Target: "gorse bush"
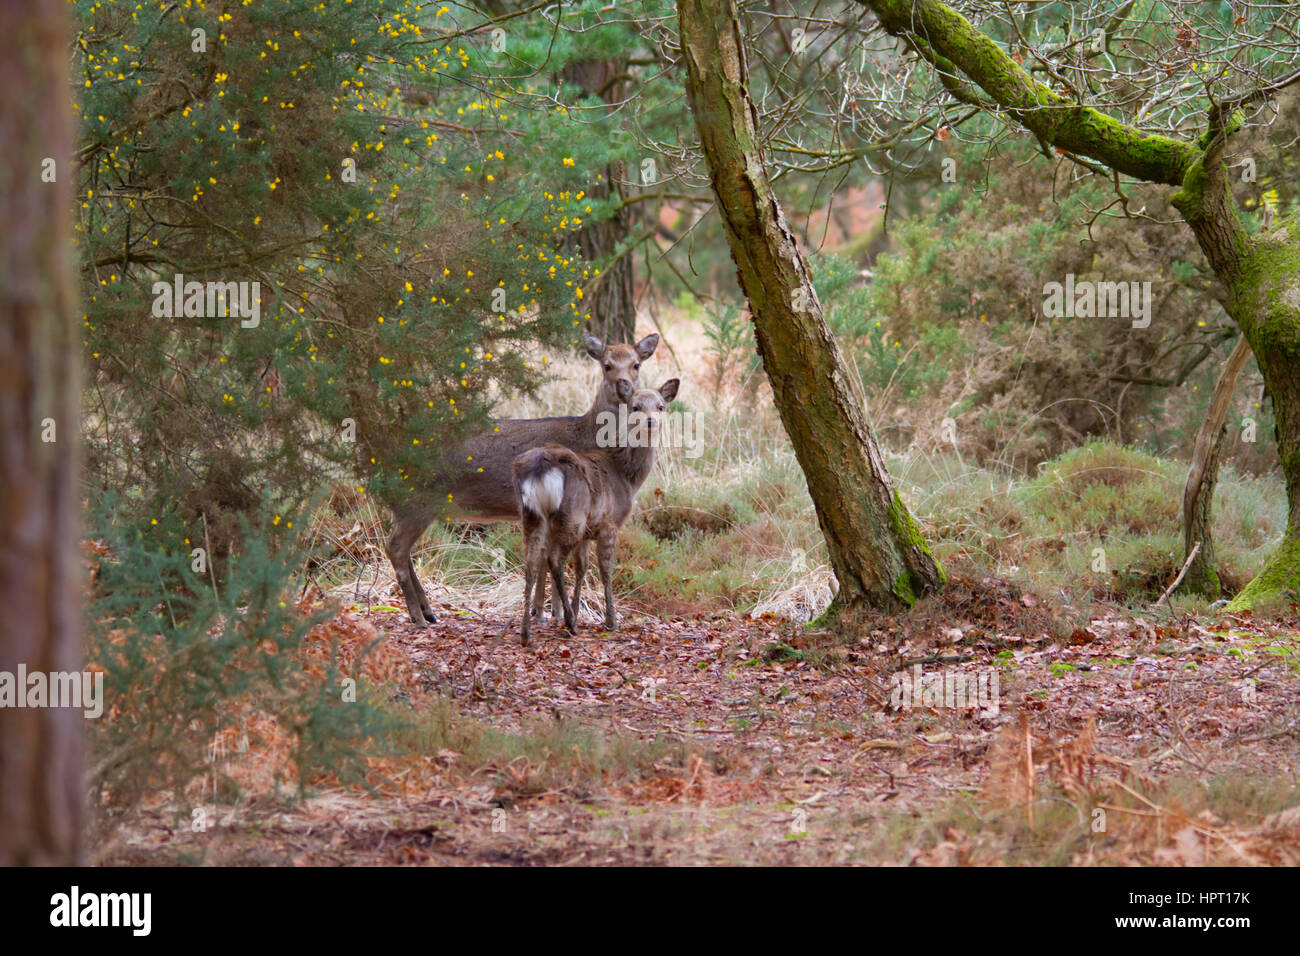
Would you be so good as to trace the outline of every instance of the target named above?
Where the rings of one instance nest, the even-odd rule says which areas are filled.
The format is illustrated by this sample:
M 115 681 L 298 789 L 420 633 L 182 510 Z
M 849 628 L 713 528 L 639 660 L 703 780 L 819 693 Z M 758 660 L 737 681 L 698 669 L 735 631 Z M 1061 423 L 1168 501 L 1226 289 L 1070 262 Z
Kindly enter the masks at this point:
M 812 258 L 814 279 L 828 322 L 849 359 L 857 368 L 867 392 L 875 401 L 885 404 L 922 398 L 947 377 L 962 339 L 956 323 L 937 324 L 926 322 L 919 325 L 896 321 L 893 316 L 879 311 L 875 303 L 876 289 L 860 280 L 857 268 L 849 261 L 833 254 Z
M 482 71 L 495 69 L 514 78 L 550 54 L 521 24 L 509 58 L 461 39 L 440 43 L 440 8 L 407 2 L 380 19 L 366 5 L 272 0 L 233 7 L 79 3 L 78 104 L 85 130 L 78 171 L 87 353 L 90 364 L 88 472 L 97 486 L 133 489 L 122 505 L 150 517 L 177 500 L 191 529 L 204 519 L 219 555 L 238 522 L 268 491 L 289 495 L 350 472 L 368 490 L 390 501 L 415 489 L 418 476 L 438 468 L 448 438 L 482 426 L 496 396 L 535 387 L 541 370 L 532 359 L 538 345 L 568 345 L 587 316 L 583 290 L 599 270 L 572 251 L 572 237 L 588 220 L 609 214 L 613 201 L 588 197 L 586 187 L 626 144 L 593 114 L 577 122 L 539 90 L 482 89 Z M 255 317 L 214 314 L 186 291 L 182 314 L 159 314 L 155 282 L 171 286 L 177 273 L 188 283 L 246 282 Z M 622 28 L 596 30 L 607 40 Z
M 1189 232 L 1164 224 L 1178 218 L 1157 189 L 1134 187 L 1128 201 L 1134 209 L 1145 206 L 1143 218 L 1096 215 L 1115 200 L 1111 187 L 1096 177 L 1070 177 L 1045 169 L 1025 143 L 998 147 L 1007 154 L 988 167 L 983 147 L 952 147 L 961 175 L 951 184 L 921 177 L 908 190 L 918 193 L 910 215 L 891 220 L 889 249 L 877 258 L 867 284 L 827 261 L 817 271 L 818 287 L 838 336 L 859 367 L 880 427 L 893 430 L 892 442 L 934 448 L 940 441 L 939 422 L 952 417 L 961 453 L 1025 472 L 1088 437 L 1103 437 L 1163 454 L 1175 449 L 1188 454 L 1219 367 L 1234 345 L 1235 329 L 1222 309 L 1207 300 L 1206 265 Z M 1078 281 L 1151 282 L 1152 314 L 1148 328 L 1135 328 L 1128 317 L 1052 318 L 1044 314 L 1045 285 L 1072 274 Z M 1271 410 L 1245 398 L 1259 378 L 1252 359 L 1233 407 L 1250 411 L 1263 434 L 1271 431 Z M 1238 442 L 1227 454 L 1258 471 L 1266 463 L 1261 450 Z
M 760 363 L 755 350 L 752 325 L 733 303 L 721 309 L 706 308 L 695 310 L 700 316 L 704 335 L 708 343 L 708 356 L 713 364 L 712 389 L 715 396 L 737 375 L 751 375 L 760 369 Z M 679 305 L 690 304 L 690 298 L 679 297 Z

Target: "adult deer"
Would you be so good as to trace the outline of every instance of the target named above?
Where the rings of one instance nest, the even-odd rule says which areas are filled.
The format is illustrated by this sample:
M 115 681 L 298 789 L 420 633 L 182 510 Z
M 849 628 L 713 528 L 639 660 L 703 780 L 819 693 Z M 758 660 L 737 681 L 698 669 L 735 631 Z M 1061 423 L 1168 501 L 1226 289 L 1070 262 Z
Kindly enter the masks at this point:
M 447 460 L 465 463 L 455 471 L 434 476 L 418 494 L 394 508 L 395 523 L 384 545 L 403 593 L 411 621 L 419 627 L 436 620 L 411 558 L 412 548 L 431 522 L 445 514 L 475 522 L 517 520 L 518 514 L 511 469 L 514 460 L 521 452 L 552 442 L 580 451 L 595 448 L 602 413 L 618 414 L 620 382 L 633 391 L 639 387 L 639 366 L 658 348 L 659 336 L 652 333 L 633 345 L 606 345 L 595 336 L 585 336 L 586 353 L 603 366 L 603 376 L 591 408 L 582 416 L 500 420 L 493 431 L 470 437 L 451 450 Z M 538 613 L 545 596 L 544 588 L 539 591 L 537 602 Z
M 673 378 L 657 389 L 635 389 L 626 382 L 618 382 L 619 397 L 628 404 L 627 429 L 615 446 L 578 452 L 554 443 L 526 451 L 514 460 L 513 472 L 524 539 L 525 580 L 522 645 L 530 641 L 530 600 L 534 587 L 544 587 L 546 567 L 550 571 L 556 603 L 562 603 L 565 626 L 571 634 L 576 634 L 576 615 L 587 564 L 589 541 L 595 540 L 605 597 L 605 627 L 613 631 L 617 623 L 613 597 L 613 569 L 619 530 L 629 516 L 637 493 L 653 467 L 662 414 L 679 389 L 679 380 Z M 571 602 L 563 586 L 563 568 L 570 557 L 575 566 L 575 584 Z

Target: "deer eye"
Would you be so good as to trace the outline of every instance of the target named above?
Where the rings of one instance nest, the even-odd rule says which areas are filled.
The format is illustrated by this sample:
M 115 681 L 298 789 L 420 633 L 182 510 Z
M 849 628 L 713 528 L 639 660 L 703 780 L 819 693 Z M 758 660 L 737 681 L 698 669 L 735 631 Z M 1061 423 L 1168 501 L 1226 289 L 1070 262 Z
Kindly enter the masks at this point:
M 607 363 L 604 366 L 605 371 L 611 371 L 612 369 L 612 365 Z
M 640 364 L 638 363 L 634 363 L 633 368 L 635 370 L 639 370 L 640 366 Z

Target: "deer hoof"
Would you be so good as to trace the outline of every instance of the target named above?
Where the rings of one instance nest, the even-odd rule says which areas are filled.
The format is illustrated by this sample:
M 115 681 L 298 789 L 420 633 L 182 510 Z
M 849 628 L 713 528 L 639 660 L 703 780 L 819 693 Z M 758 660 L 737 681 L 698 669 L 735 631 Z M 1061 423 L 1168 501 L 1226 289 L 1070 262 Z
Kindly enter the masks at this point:
M 423 616 L 426 622 L 431 623 L 436 623 L 437 620 L 435 615 L 430 611 L 423 611 Z

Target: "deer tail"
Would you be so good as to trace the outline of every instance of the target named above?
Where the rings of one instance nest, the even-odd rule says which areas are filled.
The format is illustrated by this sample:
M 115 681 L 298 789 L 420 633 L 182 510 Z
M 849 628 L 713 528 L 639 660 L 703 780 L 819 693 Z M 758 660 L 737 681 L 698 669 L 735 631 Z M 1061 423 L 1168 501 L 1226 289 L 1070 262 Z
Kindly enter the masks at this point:
M 560 509 L 563 501 L 566 484 L 572 473 L 579 472 L 580 465 L 576 455 L 567 448 L 557 445 L 548 445 L 522 453 L 515 461 L 513 471 L 516 489 L 521 509 L 546 519 Z

